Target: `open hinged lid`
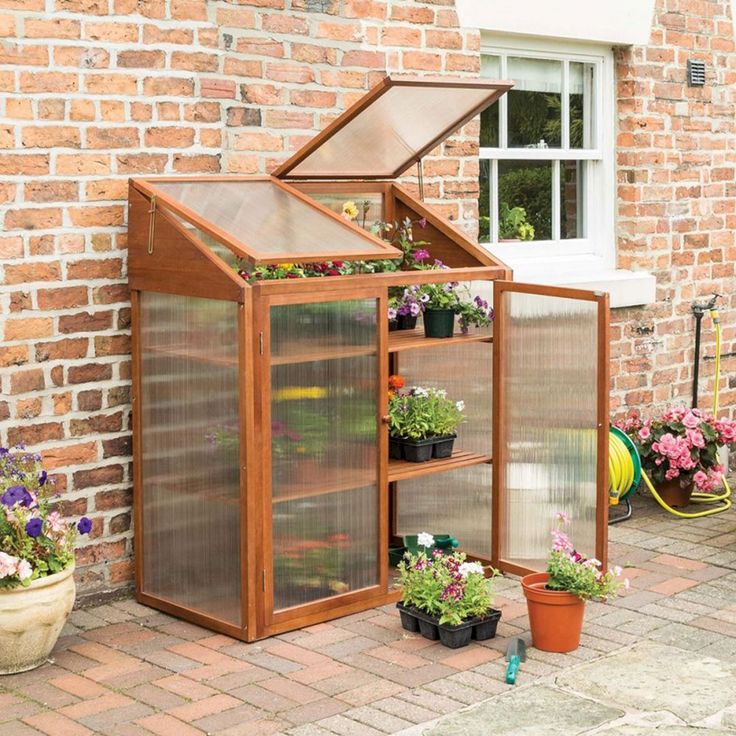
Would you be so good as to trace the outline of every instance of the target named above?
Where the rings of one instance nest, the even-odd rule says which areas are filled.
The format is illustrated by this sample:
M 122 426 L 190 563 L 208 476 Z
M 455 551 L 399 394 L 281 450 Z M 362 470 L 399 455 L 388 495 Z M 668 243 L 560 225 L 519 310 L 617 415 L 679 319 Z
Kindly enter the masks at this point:
M 212 238 L 255 265 L 297 261 L 301 263 L 331 260 L 396 259 L 402 255 L 399 250 L 284 183 L 272 177 L 205 177 L 194 179 L 168 179 L 134 180 L 134 185 L 165 211 L 172 213 L 200 239 Z
M 469 78 L 437 78 L 388 76 L 274 171 L 274 175 L 283 179 L 393 179 L 400 175 L 459 128 L 481 112 L 512 87 L 512 83 Z

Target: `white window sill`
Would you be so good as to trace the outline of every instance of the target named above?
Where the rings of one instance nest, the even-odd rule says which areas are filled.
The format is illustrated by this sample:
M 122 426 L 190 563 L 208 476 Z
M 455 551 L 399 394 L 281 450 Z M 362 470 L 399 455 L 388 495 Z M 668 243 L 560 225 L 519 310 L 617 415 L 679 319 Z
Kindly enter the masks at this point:
M 546 260 L 525 258 L 511 259 L 507 257 L 504 261 L 513 271 L 513 280 L 521 282 L 560 286 L 605 292 L 609 294 L 611 308 L 638 306 L 656 303 L 656 277 L 645 271 L 633 271 L 606 267 L 600 259 L 589 256 L 570 259 Z

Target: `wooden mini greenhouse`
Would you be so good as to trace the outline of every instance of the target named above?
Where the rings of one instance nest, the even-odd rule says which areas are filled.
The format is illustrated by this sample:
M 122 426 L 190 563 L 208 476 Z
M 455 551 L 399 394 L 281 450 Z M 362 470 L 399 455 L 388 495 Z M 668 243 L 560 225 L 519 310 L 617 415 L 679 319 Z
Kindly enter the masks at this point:
M 607 296 L 587 292 L 514 283 L 507 268 L 395 180 L 458 128 L 500 97 L 511 85 L 505 82 L 387 78 L 270 176 L 133 179 L 130 184 L 129 273 L 133 308 L 135 501 L 137 596 L 143 603 L 248 641 L 395 601 L 388 549 L 400 536 L 424 531 L 453 534 L 468 554 L 515 574 L 543 565 L 556 510 L 571 515 L 573 536 L 580 550 L 605 559 L 607 499 Z M 388 376 L 398 372 L 412 385 L 442 388 L 467 407 L 452 456 L 420 463 L 389 459 L 386 421 Z M 495 304 L 494 325 L 440 339 L 425 338 L 421 328 L 389 332 L 386 306 L 390 287 L 460 281 Z M 402 222 L 406 217 L 426 225 L 420 232 L 431 258 L 443 261 L 447 269 L 383 271 L 365 265 L 402 256 L 395 246 L 370 232 L 370 222 Z M 239 274 L 268 264 L 333 262 L 363 262 L 363 273 L 348 275 L 254 281 Z M 348 200 L 365 204 L 363 222 L 341 217 L 341 205 Z

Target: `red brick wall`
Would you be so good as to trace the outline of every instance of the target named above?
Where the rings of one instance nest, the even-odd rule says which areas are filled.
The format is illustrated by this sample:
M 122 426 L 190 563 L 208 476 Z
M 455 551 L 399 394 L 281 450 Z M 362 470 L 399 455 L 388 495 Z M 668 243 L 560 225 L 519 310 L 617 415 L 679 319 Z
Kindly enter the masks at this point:
M 70 511 L 94 519 L 93 535 L 79 553 L 83 595 L 131 582 L 129 324 L 125 240 L 125 189 L 128 175 L 217 172 L 260 173 L 268 171 L 387 72 L 474 74 L 479 70 L 479 34 L 458 29 L 452 0 L 430 2 L 361 0 L 244 0 L 240 3 L 193 0 L 55 0 L 53 13 L 46 12 L 47 0 L 0 0 L 0 330 L 0 442 L 22 442 L 42 450 Z M 658 278 L 657 305 L 613 313 L 612 399 L 614 408 L 659 404 L 690 394 L 693 330 L 690 302 L 715 290 L 728 296 L 722 309 L 725 353 L 736 350 L 734 92 L 736 59 L 727 0 L 660 0 L 651 46 L 617 51 L 619 114 L 619 265 L 652 270 Z M 477 212 L 477 125 L 471 124 L 425 164 L 427 199 L 441 202 L 446 214 L 472 230 Z M 703 90 L 684 87 L 686 59 L 691 55 L 708 63 L 708 84 Z M 725 358 L 721 402 L 732 409 L 736 403 L 736 361 Z M 706 322 L 703 353 L 713 355 L 712 331 Z M 703 400 L 712 373 L 713 362 L 705 362 Z
M 22 442 L 42 452 L 70 513 L 90 515 L 95 527 L 78 556 L 81 595 L 129 584 L 132 579 L 129 311 L 126 277 L 125 194 L 129 175 L 216 172 L 260 173 L 268 171 L 388 72 L 477 74 L 479 33 L 459 31 L 452 0 L 385 2 L 369 0 L 243 0 L 237 3 L 193 0 L 53 0 L 53 13 L 47 0 L 0 0 L 0 343 L 0 443 Z M 443 199 L 447 215 L 471 225 L 476 213 L 477 160 L 465 156 L 476 152 L 477 125 L 470 125 L 446 147 L 442 159 L 427 159 L 425 186 L 428 199 Z
M 726 296 L 720 303 L 723 326 L 723 353 L 736 351 L 736 147 L 734 105 L 736 101 L 736 58 L 730 0 L 659 0 L 650 45 L 617 50 L 617 87 L 619 122 L 617 149 L 618 181 L 618 254 L 620 267 L 649 270 L 657 276 L 657 304 L 643 309 L 616 310 L 613 315 L 612 403 L 616 410 L 691 399 L 694 326 L 690 305 L 694 300 L 703 301 L 714 291 Z M 736 404 L 736 358 L 723 358 L 720 406 L 733 414 Z M 686 86 L 687 58 L 704 60 L 707 68 L 707 85 L 701 89 Z M 711 407 L 714 362 L 701 361 L 701 407 Z M 708 318 L 704 318 L 702 356 L 714 356 L 713 331 Z

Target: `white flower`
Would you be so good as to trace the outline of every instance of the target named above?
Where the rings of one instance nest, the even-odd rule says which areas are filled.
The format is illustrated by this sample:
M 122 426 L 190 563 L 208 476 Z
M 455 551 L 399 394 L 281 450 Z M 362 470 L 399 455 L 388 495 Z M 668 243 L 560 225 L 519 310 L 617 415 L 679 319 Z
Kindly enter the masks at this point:
M 585 566 L 591 568 L 596 568 L 600 566 L 601 564 L 602 563 L 598 560 L 594 558 L 590 558 L 581 563 Z
M 483 574 L 483 567 L 480 563 L 476 562 L 465 562 L 460 565 L 459 570 L 460 575 L 465 578 L 472 574 Z
M 417 541 L 419 546 L 428 547 L 434 547 L 435 543 L 435 539 L 430 533 L 423 532 L 418 535 Z
M 18 565 L 18 576 L 21 581 L 25 580 L 31 577 L 33 573 L 33 568 L 27 560 L 21 560 Z
M 462 412 L 464 410 L 465 406 L 465 402 L 461 400 L 456 402 L 456 408 L 457 410 Z
M 614 566 L 611 571 L 612 571 L 613 575 L 617 577 L 621 575 L 623 571 L 622 567 L 618 566 Z

